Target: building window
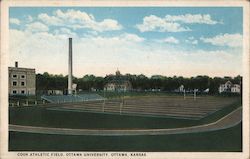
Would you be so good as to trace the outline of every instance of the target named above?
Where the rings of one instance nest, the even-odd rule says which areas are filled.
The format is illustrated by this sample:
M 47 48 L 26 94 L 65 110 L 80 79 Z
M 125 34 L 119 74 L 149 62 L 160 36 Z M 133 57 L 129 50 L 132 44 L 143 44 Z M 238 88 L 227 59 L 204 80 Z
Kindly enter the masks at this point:
M 17 81 L 13 81 L 12 84 L 13 86 L 17 86 Z
M 13 94 L 17 94 L 17 91 L 15 90 L 12 91 Z
M 21 86 L 25 86 L 25 82 L 22 81 L 21 84 Z
M 21 75 L 21 79 L 25 79 L 25 75 Z
M 15 74 L 12 75 L 13 78 L 17 78 L 17 75 Z
M 25 94 L 25 90 L 21 90 L 21 94 Z

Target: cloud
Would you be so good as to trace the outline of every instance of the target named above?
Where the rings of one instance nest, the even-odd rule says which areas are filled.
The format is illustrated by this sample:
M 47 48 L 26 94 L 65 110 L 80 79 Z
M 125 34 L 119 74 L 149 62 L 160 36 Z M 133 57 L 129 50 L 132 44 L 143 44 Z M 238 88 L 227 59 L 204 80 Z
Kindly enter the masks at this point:
M 77 37 L 73 38 L 73 60 L 74 76 L 81 77 L 86 74 L 92 74 L 104 76 L 107 74 L 113 73 L 118 67 L 122 73 L 127 73 L 138 74 L 142 73 L 149 76 L 155 73 L 170 76 L 177 75 L 188 76 L 203 75 L 220 76 L 228 75 L 233 76 L 241 73 L 241 55 L 238 49 L 231 49 L 227 51 L 221 50 L 213 51 L 197 50 L 187 51 L 176 48 L 171 48 L 167 45 L 163 45 L 159 43 L 142 43 L 144 39 L 134 34 L 124 33 L 120 35 L 108 37 L 91 35 L 87 37 Z M 10 29 L 10 65 L 13 65 L 14 61 L 20 61 L 20 65 L 23 67 L 36 68 L 37 73 L 49 72 L 50 73 L 67 75 L 68 38 L 64 37 L 65 39 L 55 33 L 41 32 L 30 32 Z M 70 29 L 65 28 L 58 30 L 60 33 L 69 34 L 74 33 Z M 214 70 L 215 66 L 219 69 Z
M 92 25 L 93 30 L 96 30 L 102 32 L 102 31 L 117 30 L 121 30 L 122 28 L 122 27 L 116 20 L 110 19 L 104 19 L 103 21 L 98 23 L 99 22 L 95 22 L 93 26 Z
M 122 25 L 118 23 L 119 22 L 113 19 L 104 19 L 101 21 L 96 21 L 94 16 L 85 12 L 77 10 L 70 9 L 66 11 L 63 11 L 59 9 L 54 12 L 53 11 L 53 15 L 49 15 L 44 13 L 42 13 L 38 15 L 38 19 L 45 23 L 45 24 L 55 26 L 64 26 L 75 29 L 80 29 L 85 28 L 100 32 L 107 31 L 116 30 L 120 30 L 122 29 Z
M 11 24 L 20 25 L 20 20 L 16 18 L 10 18 L 10 22 Z
M 179 40 L 171 36 L 172 37 L 170 37 L 163 39 L 163 42 L 169 43 L 178 44 L 179 42 Z
M 242 38 L 243 38 L 241 34 L 231 34 L 225 33 L 227 34 L 221 34 L 211 38 L 207 38 L 201 37 L 200 40 L 201 40 L 205 43 L 209 43 L 216 46 L 220 46 L 237 47 L 241 47 L 242 45 Z
M 200 24 L 205 24 L 212 25 L 217 24 L 222 22 L 218 22 L 214 20 L 212 20 L 211 16 L 208 14 L 203 14 L 205 15 L 199 14 L 186 14 L 184 15 L 166 15 L 165 18 L 166 21 L 176 22 L 180 22 L 190 24 L 195 24 L 193 23 Z
M 137 24 L 136 27 L 137 28 L 142 32 L 154 31 L 163 32 L 176 32 L 191 31 L 191 29 L 187 27 L 183 27 L 178 23 L 167 21 L 166 19 L 158 17 L 154 15 L 150 15 L 143 18 L 143 23 L 141 24 Z
M 70 9 L 65 12 L 64 12 L 59 9 L 54 12 L 54 13 L 57 17 L 62 19 L 66 19 L 72 22 L 76 22 L 78 21 L 83 22 L 81 21 L 89 22 L 96 19 L 94 17 L 92 14 L 88 14 L 85 12 L 84 12 L 77 10 Z
M 120 38 L 126 40 L 124 41 L 137 42 L 143 42 L 145 39 L 141 37 L 137 36 L 139 35 L 126 33 L 124 35 L 123 33 L 120 37 Z
M 45 13 L 42 13 L 38 15 L 38 19 L 44 22 L 45 24 L 50 25 L 58 26 L 63 25 L 63 21 L 60 19 L 54 16 L 49 16 L 49 15 Z
M 193 37 L 187 37 L 189 38 L 185 40 L 185 42 L 190 44 L 197 45 L 198 44 L 198 40 L 197 40 Z
M 27 22 L 30 23 L 34 20 L 33 19 L 32 16 L 28 15 L 29 16 L 25 16 Z
M 26 26 L 26 30 L 30 32 L 45 32 L 49 31 L 49 28 L 45 25 L 42 23 L 38 22 L 34 22 L 34 23 L 27 24 Z
M 191 44 L 197 45 L 198 44 L 198 40 L 193 40 L 195 41 L 191 41 Z
M 143 18 L 143 23 L 141 24 L 137 24 L 136 27 L 138 29 L 142 32 L 154 31 L 163 32 L 177 32 L 190 31 L 192 30 L 188 27 L 184 27 L 183 24 L 201 24 L 214 25 L 222 22 L 220 22 L 213 20 L 209 14 L 203 14 L 205 15 L 199 14 L 186 14 L 184 15 L 167 15 L 163 18 L 153 15 L 147 16 Z
M 55 35 L 59 37 L 61 37 L 61 39 L 65 39 L 70 37 L 74 38 L 78 37 L 76 33 L 67 28 L 58 28 L 60 29 L 56 29 L 54 32 Z
M 89 43 L 89 45 L 93 44 L 94 46 L 92 47 L 96 47 L 100 48 L 101 47 L 106 49 L 107 50 L 117 50 L 115 49 L 124 47 L 129 46 L 130 48 L 144 41 L 145 39 L 135 34 L 124 33 L 120 35 L 107 37 L 103 36 L 99 36 L 91 35 L 78 39 L 78 40 L 83 41 L 84 39 L 84 43 Z
M 110 68 L 115 67 L 119 67 L 119 65 L 124 65 L 134 57 L 132 56 L 141 56 L 136 54 L 137 49 L 133 49 L 137 46 L 137 44 L 144 40 L 144 39 L 134 34 L 125 33 L 117 36 L 108 37 L 100 36 L 78 37 L 73 38 L 74 62 L 75 67 L 74 71 L 74 75 L 81 76 L 86 73 L 94 73 L 101 72 L 108 68 L 109 71 L 102 73 L 111 73 Z M 20 64 L 24 67 L 29 67 L 36 68 L 37 72 L 42 72 L 59 73 L 67 74 L 67 58 L 68 40 L 66 36 L 57 35 L 56 33 L 40 32 L 31 32 L 18 30 L 14 29 L 10 29 L 10 65 L 13 64 L 13 61 L 20 61 Z M 68 29 L 65 28 L 58 30 L 58 32 L 68 34 L 73 33 Z M 124 56 L 124 59 L 119 57 Z M 92 72 L 93 70 L 98 72 Z

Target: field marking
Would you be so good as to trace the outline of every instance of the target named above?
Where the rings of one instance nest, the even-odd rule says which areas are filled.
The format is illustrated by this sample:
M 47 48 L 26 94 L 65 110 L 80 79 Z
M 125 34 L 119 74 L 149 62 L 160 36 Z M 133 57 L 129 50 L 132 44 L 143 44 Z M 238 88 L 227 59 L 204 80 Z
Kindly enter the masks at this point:
M 207 124 L 189 127 L 180 128 L 160 129 L 149 129 L 131 130 L 127 129 L 127 130 L 123 129 L 123 130 L 95 129 L 79 129 L 61 128 L 39 127 L 29 126 L 15 125 L 9 124 L 9 131 L 19 132 L 34 133 L 47 134 L 68 135 L 83 135 L 104 136 L 118 136 L 139 135 L 162 135 L 177 134 L 192 133 L 205 132 L 219 130 L 229 128 L 234 126 L 240 123 L 242 119 L 242 107 L 240 107 L 235 110 L 227 115 L 223 117 L 215 122 Z M 219 125 L 223 123 L 223 126 Z

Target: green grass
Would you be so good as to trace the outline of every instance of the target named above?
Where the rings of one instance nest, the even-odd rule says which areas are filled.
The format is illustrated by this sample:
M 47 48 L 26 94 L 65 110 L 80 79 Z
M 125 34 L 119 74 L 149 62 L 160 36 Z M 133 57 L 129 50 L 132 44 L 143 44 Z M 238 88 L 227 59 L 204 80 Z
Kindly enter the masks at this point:
M 129 128 L 133 129 L 144 128 L 165 128 L 182 127 L 189 126 L 193 125 L 192 120 L 181 119 L 149 117 L 135 116 L 121 115 L 93 113 L 80 112 L 60 111 L 50 111 L 43 108 L 34 108 L 36 107 L 29 108 L 25 107 L 23 108 L 10 108 L 10 113 L 9 118 L 11 124 L 28 125 L 55 127 L 81 128 L 105 128 L 109 129 L 120 128 Z
M 237 100 L 233 103 L 232 104 L 221 109 L 203 118 L 198 122 L 201 124 L 205 124 L 209 123 L 214 122 L 225 116 L 238 108 L 242 106 L 242 103 L 240 99 Z
M 237 126 L 223 130 L 199 133 L 151 136 L 117 136 L 113 137 L 97 136 L 80 136 L 36 134 L 31 133 L 9 132 L 9 150 L 14 151 L 156 151 L 164 151 L 169 152 L 184 151 L 188 152 L 192 151 L 199 152 L 213 152 L 232 151 L 237 152 L 242 151 L 242 131 L 241 124 L 238 124 Z M 134 129 L 143 128 L 169 128 L 190 126 L 208 123 L 215 121 L 228 114 L 240 106 L 242 105 L 239 99 L 236 102 L 200 120 L 192 120 L 168 118 L 133 116 L 93 113 L 82 112 L 50 111 L 46 110 L 45 107 L 39 106 L 28 107 L 10 108 L 9 111 L 9 122 L 13 124 L 41 126 L 56 127 L 81 128 L 109 128 L 107 129 L 124 128 Z
M 37 134 L 27 133 L 9 132 L 9 150 L 12 151 L 130 151 L 161 152 L 159 151 L 168 152 L 242 152 L 242 128 L 241 123 L 236 126 L 231 128 L 216 131 L 200 133 L 185 134 L 171 135 L 147 136 L 118 136 L 114 137 L 96 136 L 78 136 L 56 135 L 51 135 Z

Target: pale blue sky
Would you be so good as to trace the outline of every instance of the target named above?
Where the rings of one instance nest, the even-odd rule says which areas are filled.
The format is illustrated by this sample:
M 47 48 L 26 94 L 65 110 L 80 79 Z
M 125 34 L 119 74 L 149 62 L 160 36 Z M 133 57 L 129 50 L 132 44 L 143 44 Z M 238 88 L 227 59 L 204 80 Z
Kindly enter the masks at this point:
M 124 73 L 129 73 L 138 74 L 142 73 L 148 75 L 160 74 L 168 76 L 176 75 L 185 76 L 207 75 L 214 76 L 234 76 L 242 73 L 242 8 L 238 7 L 138 7 L 28 7 L 11 7 L 9 12 L 10 20 L 10 65 L 13 65 L 14 61 L 19 61 L 20 66 L 35 68 L 40 73 L 47 72 L 55 74 L 67 74 L 67 37 L 73 37 L 74 63 L 74 75 L 80 77 L 86 74 L 104 75 L 112 73 L 118 68 Z

